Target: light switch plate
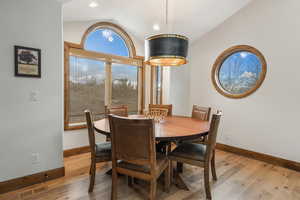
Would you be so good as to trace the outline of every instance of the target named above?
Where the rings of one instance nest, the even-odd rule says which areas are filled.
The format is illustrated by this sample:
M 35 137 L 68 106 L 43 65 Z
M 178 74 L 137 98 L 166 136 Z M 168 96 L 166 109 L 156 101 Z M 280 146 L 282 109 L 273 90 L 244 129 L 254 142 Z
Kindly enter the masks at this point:
M 38 164 L 40 161 L 39 157 L 39 153 L 32 153 L 31 156 L 31 160 L 32 164 Z
M 37 92 L 35 91 L 31 91 L 29 94 L 29 98 L 30 102 L 37 102 L 38 101 Z

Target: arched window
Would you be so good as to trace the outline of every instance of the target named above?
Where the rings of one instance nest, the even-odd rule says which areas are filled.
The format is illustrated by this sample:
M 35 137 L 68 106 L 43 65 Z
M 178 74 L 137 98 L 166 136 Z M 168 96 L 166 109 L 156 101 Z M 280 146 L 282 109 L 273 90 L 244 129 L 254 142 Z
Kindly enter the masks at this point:
M 128 57 L 134 57 L 136 54 L 135 48 L 132 40 L 129 36 L 121 27 L 111 23 L 107 22 L 100 22 L 91 26 L 85 33 L 82 39 L 81 43 L 85 50 L 92 51 L 109 54 Z
M 129 57 L 129 51 L 125 42 L 121 36 L 112 30 L 108 29 L 97 29 L 87 35 L 84 45 L 84 49 L 86 50 L 100 52 L 100 53 L 104 53 L 116 55 Z
M 85 121 L 84 110 L 89 109 L 93 112 L 95 120 L 103 118 L 106 105 L 127 105 L 130 114 L 135 114 L 139 112 L 143 109 L 143 79 L 143 67 L 143 57 L 136 57 L 135 48 L 131 39 L 125 31 L 117 25 L 106 22 L 101 22 L 91 26 L 84 34 L 80 45 L 69 43 L 65 43 L 65 69 L 66 73 L 65 92 L 65 129 L 77 127 L 82 127 Z

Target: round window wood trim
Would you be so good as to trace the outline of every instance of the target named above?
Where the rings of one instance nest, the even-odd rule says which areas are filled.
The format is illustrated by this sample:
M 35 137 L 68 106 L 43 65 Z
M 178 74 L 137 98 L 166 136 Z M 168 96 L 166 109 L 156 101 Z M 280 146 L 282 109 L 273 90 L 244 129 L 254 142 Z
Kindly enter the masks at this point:
M 87 37 L 88 37 L 89 33 L 90 33 L 98 29 L 107 29 L 111 30 L 120 35 L 123 40 L 124 40 L 129 51 L 129 57 L 133 57 L 132 58 L 136 57 L 136 49 L 132 39 L 131 38 L 127 32 L 122 28 L 120 26 L 113 23 L 107 22 L 99 22 L 95 24 L 94 24 L 87 29 L 84 34 L 81 40 L 81 46 L 83 47 Z
M 255 92 L 262 84 L 266 76 L 267 69 L 267 65 L 266 60 L 262 53 L 257 49 L 251 46 L 245 45 L 237 45 L 225 50 L 216 60 L 214 64 L 212 69 L 211 76 L 212 82 L 216 90 L 222 95 L 226 97 L 237 99 L 238 98 L 243 98 L 248 96 Z M 252 53 L 258 57 L 260 61 L 262 66 L 262 70 L 258 79 L 255 84 L 251 89 L 244 92 L 245 93 L 237 94 L 233 94 L 224 89 L 219 81 L 219 72 L 221 67 L 223 63 L 227 58 L 235 53 L 240 52 L 244 51 Z

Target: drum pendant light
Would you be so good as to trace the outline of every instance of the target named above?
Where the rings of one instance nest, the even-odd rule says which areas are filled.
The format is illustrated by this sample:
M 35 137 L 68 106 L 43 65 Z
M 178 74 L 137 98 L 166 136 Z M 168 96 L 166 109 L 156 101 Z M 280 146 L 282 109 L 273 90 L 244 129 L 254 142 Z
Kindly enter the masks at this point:
M 155 66 L 177 66 L 182 65 L 187 63 L 186 59 L 188 50 L 188 38 L 184 36 L 176 34 L 161 34 L 148 37 L 145 41 L 145 63 Z M 168 0 L 166 0 L 166 25 L 168 25 Z

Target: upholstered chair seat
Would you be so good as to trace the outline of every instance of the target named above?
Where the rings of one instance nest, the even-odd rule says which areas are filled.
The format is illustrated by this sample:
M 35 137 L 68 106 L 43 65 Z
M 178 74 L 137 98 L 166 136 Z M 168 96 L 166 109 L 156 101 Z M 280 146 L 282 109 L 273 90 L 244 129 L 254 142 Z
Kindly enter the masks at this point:
M 103 143 L 96 143 L 95 148 L 96 148 L 95 153 L 96 153 L 96 157 L 102 157 L 104 156 L 111 157 L 111 142 L 105 142 Z
M 182 143 L 172 151 L 169 155 L 169 157 L 171 157 L 173 156 L 177 158 L 190 159 L 200 161 L 204 161 L 205 159 L 206 149 L 206 145 L 202 144 L 190 143 Z

